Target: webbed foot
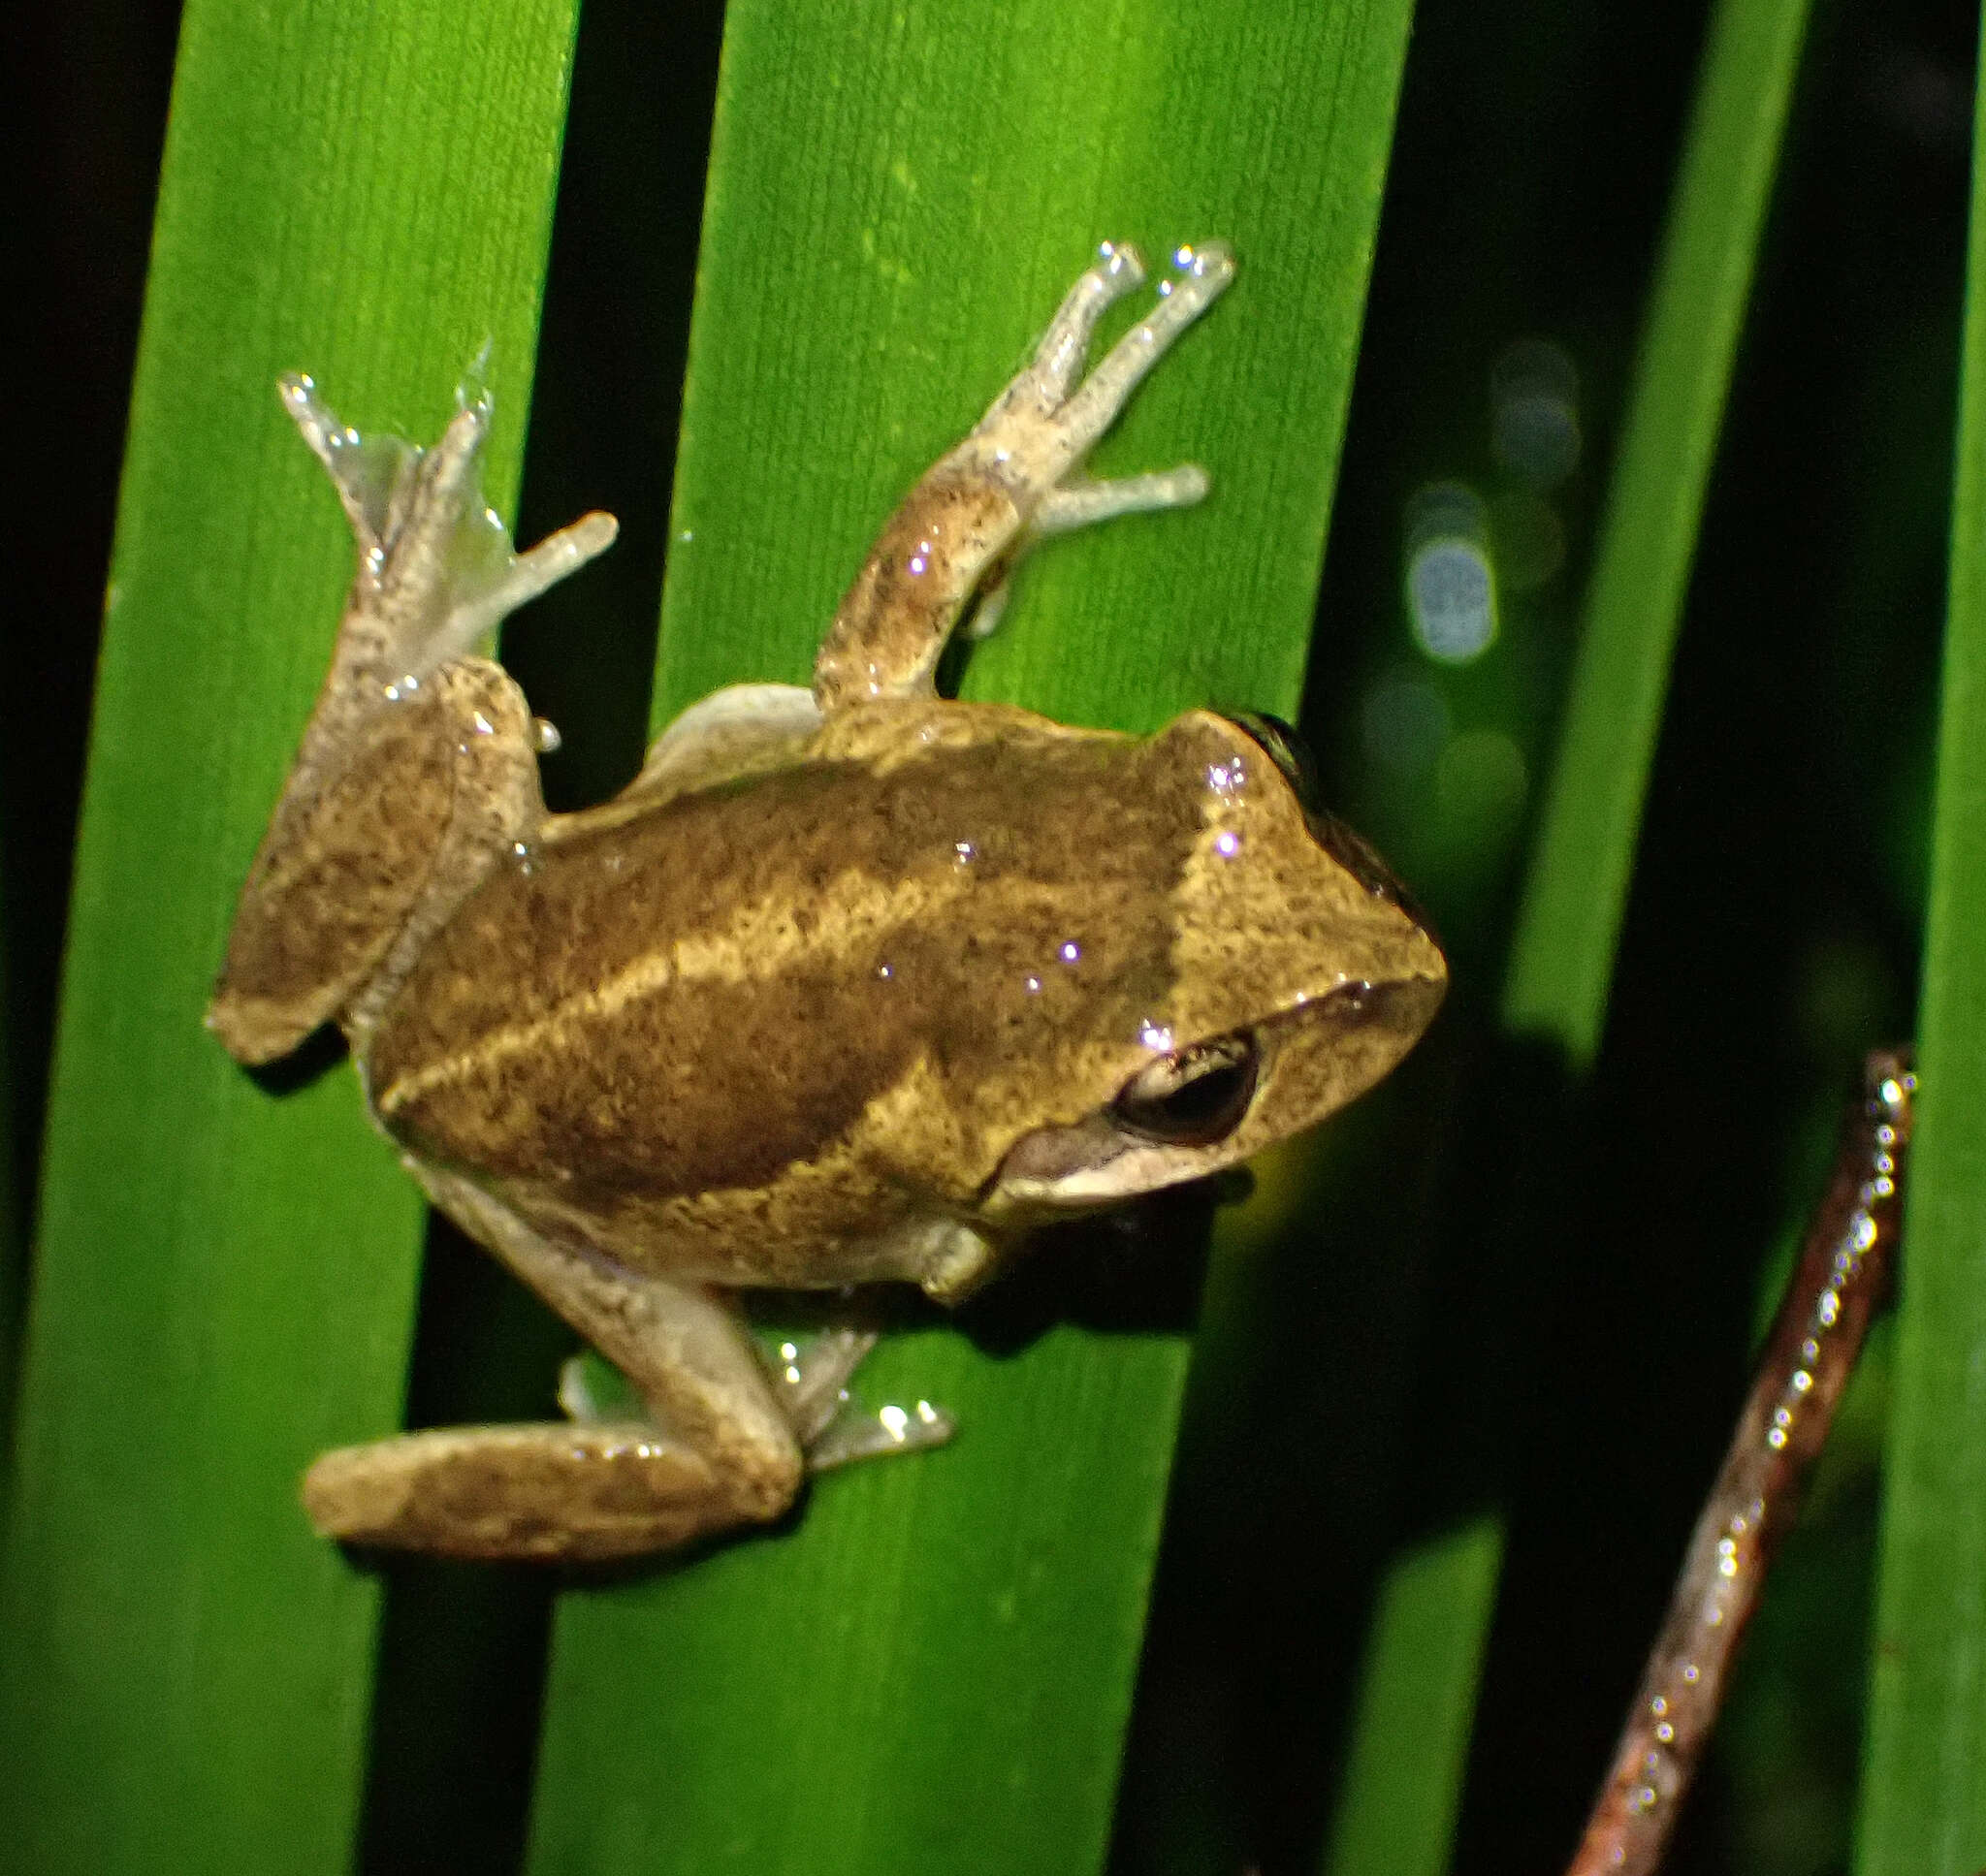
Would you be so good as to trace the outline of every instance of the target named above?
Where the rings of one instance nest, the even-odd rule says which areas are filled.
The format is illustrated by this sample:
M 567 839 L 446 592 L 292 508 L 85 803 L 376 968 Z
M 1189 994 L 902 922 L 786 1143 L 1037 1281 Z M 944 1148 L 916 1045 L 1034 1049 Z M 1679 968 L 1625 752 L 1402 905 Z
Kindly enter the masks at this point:
M 609 547 L 619 531 L 615 517 L 595 511 L 565 526 L 524 555 L 515 554 L 508 529 L 481 496 L 480 468 L 492 412 L 488 395 L 458 390 L 458 412 L 434 446 L 425 450 L 392 433 L 366 436 L 337 419 L 307 375 L 291 372 L 278 381 L 279 396 L 302 435 L 330 475 L 350 522 L 358 550 L 358 565 L 340 634 L 337 666 L 374 678 L 390 702 L 444 663 L 465 655 L 508 615 Z
M 956 1429 L 951 1415 L 922 1398 L 908 1408 L 891 1403 L 876 1411 L 863 1408 L 851 1395 L 849 1383 L 879 1339 L 875 1331 L 841 1325 L 821 1332 L 803 1344 L 787 1341 L 780 1347 L 777 1379 L 811 1473 L 817 1473 L 864 1458 L 922 1449 L 947 1443 Z

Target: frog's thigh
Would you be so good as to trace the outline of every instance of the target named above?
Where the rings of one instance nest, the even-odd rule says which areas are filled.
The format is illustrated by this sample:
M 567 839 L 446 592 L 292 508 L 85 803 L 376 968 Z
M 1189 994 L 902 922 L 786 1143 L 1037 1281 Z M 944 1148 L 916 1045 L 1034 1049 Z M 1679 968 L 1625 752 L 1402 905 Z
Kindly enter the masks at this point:
M 783 762 L 818 731 L 822 717 L 810 689 L 799 686 L 770 683 L 728 685 L 690 705 L 669 723 L 651 746 L 633 789 L 671 792 L 709 785 Z
M 595 1562 L 654 1553 L 741 1522 L 729 1493 L 703 1456 L 649 1424 L 561 1423 L 437 1429 L 327 1452 L 310 1467 L 302 1485 L 304 1507 L 320 1534 L 348 1542 L 470 1559 Z
M 422 945 L 503 853 L 530 835 L 543 813 L 529 708 L 514 682 L 490 661 L 464 658 L 434 672 L 416 693 L 347 725 L 342 739 L 300 755 L 242 888 L 207 1023 L 239 1060 L 254 1063 L 275 1060 L 326 1020 L 342 1016 L 356 1042 Z

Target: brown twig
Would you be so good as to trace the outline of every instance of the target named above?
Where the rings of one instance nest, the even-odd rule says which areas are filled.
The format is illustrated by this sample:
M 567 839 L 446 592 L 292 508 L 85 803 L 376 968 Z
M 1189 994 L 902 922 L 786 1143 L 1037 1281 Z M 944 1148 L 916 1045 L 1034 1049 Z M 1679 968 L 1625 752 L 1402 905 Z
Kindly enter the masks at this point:
M 1849 1114 L 1829 1191 L 1811 1224 L 1724 1463 L 1692 1536 L 1668 1612 L 1569 1876 L 1647 1876 L 1656 1867 L 1721 1701 L 1728 1670 L 1778 1540 L 1792 1523 L 1799 1498 L 1863 1341 L 1871 1315 L 1887 1290 L 1901 1210 L 1900 1190 L 1916 1083 L 1906 1054 L 1885 1050 L 1867 1059 L 1865 1097 Z

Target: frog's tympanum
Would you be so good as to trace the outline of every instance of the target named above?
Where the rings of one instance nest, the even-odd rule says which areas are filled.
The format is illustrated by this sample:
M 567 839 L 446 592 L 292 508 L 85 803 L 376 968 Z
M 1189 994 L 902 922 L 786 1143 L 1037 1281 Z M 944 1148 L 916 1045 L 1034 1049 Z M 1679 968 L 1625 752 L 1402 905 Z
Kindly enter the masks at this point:
M 1444 992 L 1444 959 L 1372 852 L 1306 799 L 1270 725 L 1193 710 L 1148 739 L 1059 724 L 1012 707 L 941 700 L 932 674 L 962 616 L 988 627 L 1007 570 L 1036 538 L 1114 516 L 1197 502 L 1208 485 L 1196 466 L 1107 482 L 1084 477 L 1083 460 L 1147 370 L 1233 277 L 1232 255 L 1217 243 L 1181 252 L 1155 308 L 1084 375 L 1098 317 L 1143 278 L 1135 251 L 1107 246 L 1071 291 L 1027 366 L 892 516 L 827 629 L 810 689 L 756 684 L 718 691 L 678 717 L 618 798 L 577 814 L 547 812 L 536 761 L 547 734 L 505 671 L 474 650 L 504 616 L 608 546 L 616 524 L 595 513 L 518 556 L 477 489 L 489 406 L 469 398 L 430 450 L 343 428 L 302 376 L 281 386 L 291 415 L 332 477 L 358 541 L 357 569 L 327 680 L 242 894 L 208 1023 L 240 1061 L 269 1063 L 331 1020 L 347 1035 L 371 1114 L 429 1195 L 626 1374 L 646 1411 L 604 1413 L 569 1367 L 562 1422 L 423 1431 L 322 1455 L 302 1488 L 317 1528 L 346 1541 L 466 1556 L 585 1560 L 642 1554 L 785 1511 L 813 1469 L 947 1437 L 942 1413 L 855 1410 L 844 1385 L 874 1338 L 847 1327 L 769 1363 L 745 1325 L 736 1291 L 906 1282 L 951 1303 L 996 1273 L 1033 1227 L 1220 1170 L 1332 1112 L 1384 1075 L 1421 1035 Z

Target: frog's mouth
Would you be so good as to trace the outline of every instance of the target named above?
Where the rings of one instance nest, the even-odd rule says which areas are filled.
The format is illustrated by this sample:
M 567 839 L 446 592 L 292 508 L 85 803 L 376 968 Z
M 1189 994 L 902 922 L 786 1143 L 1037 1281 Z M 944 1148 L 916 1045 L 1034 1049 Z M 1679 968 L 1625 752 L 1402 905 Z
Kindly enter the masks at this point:
M 1147 1062 L 1104 1107 L 1072 1126 L 1041 1129 L 1014 1143 L 989 1186 L 982 1216 L 1022 1225 L 1075 1211 L 1097 1208 L 1216 1172 L 1336 1110 L 1382 1077 L 1418 1039 L 1441 999 L 1440 981 L 1411 977 L 1396 983 L 1354 983 L 1259 1025 L 1201 1041 Z

